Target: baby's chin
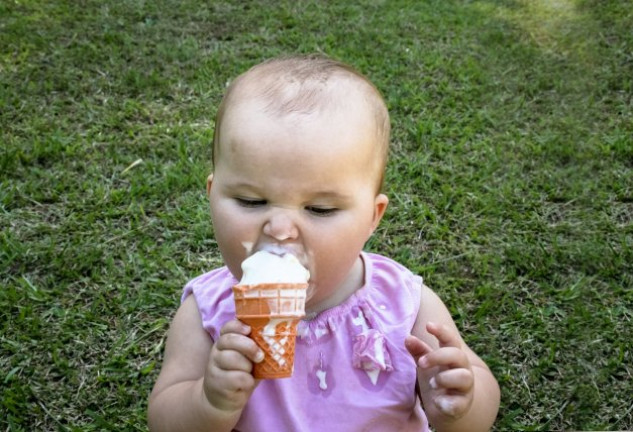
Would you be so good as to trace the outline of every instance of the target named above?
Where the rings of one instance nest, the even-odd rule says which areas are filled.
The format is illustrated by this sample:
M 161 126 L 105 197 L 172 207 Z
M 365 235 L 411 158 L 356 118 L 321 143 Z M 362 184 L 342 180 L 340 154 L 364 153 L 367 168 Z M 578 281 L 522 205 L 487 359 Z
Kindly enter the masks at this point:
M 316 286 L 311 283 L 308 288 L 305 307 L 305 312 L 306 314 L 304 319 L 309 320 L 315 317 L 321 312 L 334 306 L 329 304 L 328 299 L 321 294 L 321 295 L 317 292 Z

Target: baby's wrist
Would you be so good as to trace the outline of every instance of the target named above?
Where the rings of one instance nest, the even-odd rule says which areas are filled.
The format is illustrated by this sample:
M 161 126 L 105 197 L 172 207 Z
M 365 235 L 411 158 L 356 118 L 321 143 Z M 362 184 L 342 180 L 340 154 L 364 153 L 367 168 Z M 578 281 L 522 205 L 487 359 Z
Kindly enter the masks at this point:
M 241 409 L 237 409 L 233 407 L 231 402 L 220 397 L 205 385 L 203 377 L 199 382 L 200 387 L 199 396 L 199 400 L 202 405 L 207 407 L 211 410 L 221 413 L 225 412 L 230 414 L 236 411 L 241 411 Z
M 217 425 L 216 430 L 232 430 L 239 420 L 242 413 L 243 407 L 237 408 L 229 406 L 231 403 L 218 403 L 220 398 L 207 394 L 208 390 L 204 385 L 204 381 L 202 378 L 199 383 L 200 387 L 200 391 L 198 393 L 198 404 L 201 417 L 207 419 L 207 424 L 212 425 Z

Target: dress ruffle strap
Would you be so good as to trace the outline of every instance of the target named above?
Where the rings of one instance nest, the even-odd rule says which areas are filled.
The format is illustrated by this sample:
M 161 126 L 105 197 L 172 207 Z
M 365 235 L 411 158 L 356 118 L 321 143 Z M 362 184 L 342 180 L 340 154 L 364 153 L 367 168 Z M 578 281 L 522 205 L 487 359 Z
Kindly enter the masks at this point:
M 393 370 L 391 356 L 387 347 L 384 334 L 378 330 L 369 326 L 374 323 L 367 322 L 365 309 L 366 307 L 357 308 L 358 314 L 353 321 L 362 331 L 353 337 L 353 366 L 366 372 L 374 385 L 377 383 L 380 372 L 389 372 Z

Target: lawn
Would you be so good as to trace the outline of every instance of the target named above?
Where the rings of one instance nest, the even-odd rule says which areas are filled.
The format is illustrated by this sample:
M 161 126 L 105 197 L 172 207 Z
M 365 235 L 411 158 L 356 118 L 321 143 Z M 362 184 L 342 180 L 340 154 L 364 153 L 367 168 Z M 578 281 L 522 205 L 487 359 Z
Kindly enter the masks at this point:
M 159 370 L 166 332 L 185 281 L 222 263 L 209 221 L 205 191 L 214 115 L 227 81 L 256 62 L 282 53 L 321 52 L 348 62 L 368 75 L 385 95 L 393 118 L 392 151 L 385 190 L 392 200 L 386 218 L 366 248 L 392 256 L 418 273 L 444 298 L 469 344 L 487 361 L 502 386 L 502 402 L 496 430 L 633 430 L 633 92 L 633 8 L 628 0 L 584 0 L 238 1 L 155 0 L 71 1 L 11 0 L 0 3 L 0 430 L 13 431 L 57 430 L 61 431 L 146 430 L 146 400 Z

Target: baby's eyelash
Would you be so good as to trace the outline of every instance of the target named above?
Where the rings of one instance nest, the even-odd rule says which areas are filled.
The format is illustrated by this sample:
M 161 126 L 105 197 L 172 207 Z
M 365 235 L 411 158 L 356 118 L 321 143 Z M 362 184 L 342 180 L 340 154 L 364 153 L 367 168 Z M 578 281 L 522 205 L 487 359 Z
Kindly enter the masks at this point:
M 325 217 L 326 216 L 330 216 L 334 214 L 338 210 L 337 208 L 329 207 L 308 206 L 306 209 L 309 212 L 317 216 Z
M 236 197 L 235 199 L 240 206 L 249 208 L 253 208 L 263 206 L 267 204 L 267 200 L 252 199 Z

